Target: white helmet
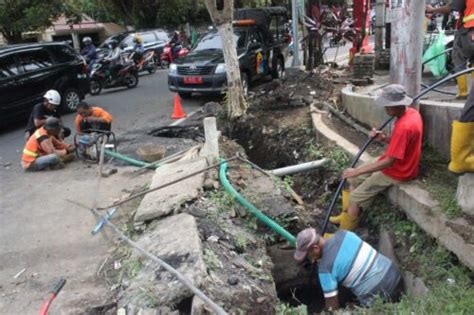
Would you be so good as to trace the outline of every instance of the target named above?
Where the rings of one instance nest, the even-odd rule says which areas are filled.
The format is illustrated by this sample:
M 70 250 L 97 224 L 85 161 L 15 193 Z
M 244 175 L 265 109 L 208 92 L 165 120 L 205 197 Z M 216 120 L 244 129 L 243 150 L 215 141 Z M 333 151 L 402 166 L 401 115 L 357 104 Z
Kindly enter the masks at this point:
M 87 36 L 88 37 L 84 37 L 82 41 L 84 44 L 91 43 L 92 41 L 92 39 L 91 38 Z
M 43 97 L 48 100 L 49 103 L 53 105 L 59 105 L 61 102 L 61 97 L 58 91 L 54 90 L 48 90 L 44 95 Z

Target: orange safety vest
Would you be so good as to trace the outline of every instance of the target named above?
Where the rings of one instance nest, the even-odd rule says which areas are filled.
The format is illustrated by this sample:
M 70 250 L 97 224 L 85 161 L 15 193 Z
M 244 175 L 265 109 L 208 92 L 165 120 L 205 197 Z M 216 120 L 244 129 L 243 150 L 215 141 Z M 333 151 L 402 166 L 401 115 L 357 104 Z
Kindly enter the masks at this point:
M 463 17 L 462 21 L 463 23 L 463 27 L 467 29 L 468 28 L 473 28 L 474 26 L 474 0 L 466 0 L 466 7 L 463 13 Z
M 37 129 L 34 133 L 28 140 L 24 147 L 22 157 L 22 161 L 29 164 L 30 163 L 36 160 L 39 156 L 44 155 L 44 153 L 38 140 L 40 137 L 45 136 L 49 137 L 47 132 L 43 127 L 38 129 Z

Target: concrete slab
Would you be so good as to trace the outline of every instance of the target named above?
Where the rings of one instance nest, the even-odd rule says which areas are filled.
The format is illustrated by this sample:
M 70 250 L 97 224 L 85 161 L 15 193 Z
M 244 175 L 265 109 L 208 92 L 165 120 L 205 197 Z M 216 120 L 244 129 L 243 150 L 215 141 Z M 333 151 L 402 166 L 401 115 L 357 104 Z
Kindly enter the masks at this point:
M 197 198 L 199 192 L 203 186 L 205 175 L 206 174 L 202 173 L 172 185 L 148 194 L 143 199 L 138 209 L 134 218 L 135 222 L 141 222 L 151 220 L 165 216 L 171 213 L 174 209 L 179 208 L 183 203 Z M 152 181 L 151 188 L 168 183 L 207 167 L 207 162 L 205 158 L 200 158 L 193 160 L 187 160 L 175 163 L 164 165 L 157 169 Z
M 146 250 L 154 254 L 177 270 L 191 281 L 196 286 L 199 288 L 207 274 L 202 255 L 202 245 L 196 223 L 195 218 L 188 214 L 184 213 L 169 217 L 157 222 L 136 242 Z M 125 300 L 130 300 L 127 302 L 139 305 L 146 301 L 146 296 L 143 292 L 149 292 L 152 296 L 156 305 L 167 306 L 172 306 L 187 298 L 190 298 L 193 294 L 190 290 L 164 269 L 158 266 L 150 260 L 142 258 L 143 264 L 142 270 L 138 272 L 137 276 L 130 281 L 130 285 L 125 294 Z M 138 254 L 134 253 L 131 258 L 132 261 L 139 258 Z
M 474 270 L 474 228 L 469 222 L 462 218 L 458 218 L 454 220 L 449 220 L 440 208 L 439 204 L 431 197 L 429 193 L 414 181 L 409 183 L 393 187 L 388 190 L 388 196 L 391 202 L 396 205 L 405 212 L 408 218 L 414 222 L 428 234 L 437 239 L 439 243 L 458 257 L 461 262 L 472 270 Z M 318 141 L 335 143 L 348 153 L 353 156 L 357 153 L 358 149 L 355 145 L 350 142 L 325 125 L 322 119 L 321 113 L 312 110 L 312 118 Z M 365 153 L 360 160 L 374 159 L 369 154 Z
M 467 173 L 459 177 L 457 192 L 457 200 L 459 205 L 465 213 L 469 215 L 474 216 L 474 174 L 470 173 Z

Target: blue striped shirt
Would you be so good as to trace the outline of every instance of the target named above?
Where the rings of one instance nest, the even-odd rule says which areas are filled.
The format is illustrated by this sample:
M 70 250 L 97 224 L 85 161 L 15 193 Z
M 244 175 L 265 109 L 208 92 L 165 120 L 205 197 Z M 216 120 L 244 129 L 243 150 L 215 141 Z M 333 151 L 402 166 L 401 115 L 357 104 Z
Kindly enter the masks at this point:
M 338 231 L 332 238 L 326 241 L 318 267 L 319 279 L 326 299 L 338 295 L 338 283 L 352 290 L 355 295 L 360 298 L 370 294 L 380 283 L 388 271 L 392 263 L 389 259 L 379 253 L 372 247 L 361 239 L 355 234 L 349 231 Z

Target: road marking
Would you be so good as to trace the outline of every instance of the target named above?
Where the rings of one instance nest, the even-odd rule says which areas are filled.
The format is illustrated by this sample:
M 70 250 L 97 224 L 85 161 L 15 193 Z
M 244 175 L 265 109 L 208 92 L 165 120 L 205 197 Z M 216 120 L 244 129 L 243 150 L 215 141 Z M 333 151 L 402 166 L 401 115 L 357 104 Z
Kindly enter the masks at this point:
M 193 111 L 187 115 L 187 117 L 182 118 L 175 121 L 170 124 L 169 126 L 176 126 L 187 119 L 188 118 L 189 118 L 199 111 L 201 110 L 199 109 L 195 109 L 197 110 Z

